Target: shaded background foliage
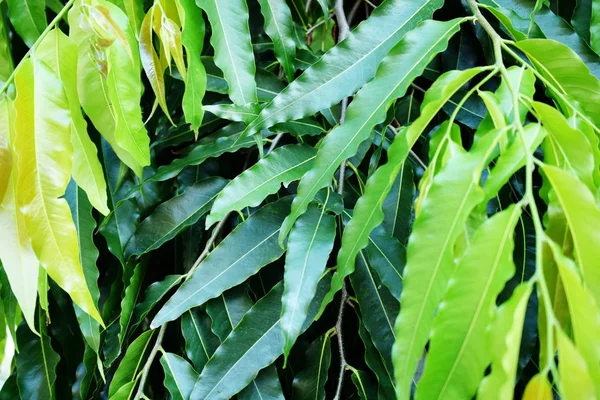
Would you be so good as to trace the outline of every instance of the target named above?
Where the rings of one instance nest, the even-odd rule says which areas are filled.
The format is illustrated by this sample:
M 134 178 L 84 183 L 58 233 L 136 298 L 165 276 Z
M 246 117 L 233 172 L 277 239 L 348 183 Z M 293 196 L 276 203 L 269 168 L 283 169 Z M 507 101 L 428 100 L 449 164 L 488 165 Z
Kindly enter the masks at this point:
M 0 398 L 104 398 L 245 399 L 402 398 L 488 398 L 537 397 L 595 398 L 600 394 L 597 310 L 599 274 L 594 263 L 600 156 L 598 147 L 600 10 L 595 1 L 515 1 L 403 0 L 341 2 L 293 0 L 235 0 L 77 1 L 66 4 L 59 0 L 0 0 L 3 103 L 0 155 L 1 185 L 15 185 L 16 206 L 8 207 L 9 189 L 0 212 L 23 217 L 34 250 L 19 242 L 1 245 L 2 353 L 9 375 L 0 392 Z M 100 160 L 87 169 L 62 165 L 73 178 L 64 192 L 49 197 L 67 199 L 73 221 L 60 220 L 76 229 L 82 294 L 58 279 L 70 280 L 71 269 L 52 273 L 55 262 L 44 259 L 47 244 L 32 232 L 31 203 L 18 203 L 25 190 L 22 131 L 19 118 L 61 119 L 22 100 L 30 85 L 55 97 L 66 97 L 74 117 L 83 108 L 82 119 L 53 134 L 68 137 L 78 130 L 91 139 L 87 152 Z M 27 294 L 10 275 L 10 253 L 28 247 L 37 275 Z M 485 309 L 471 341 L 449 335 L 463 330 L 474 299 Z M 488 254 L 497 251 L 502 264 L 488 275 L 491 288 L 469 278 L 493 263 Z M 93 103 L 101 95 L 97 81 L 114 83 L 104 106 Z M 76 71 L 60 70 L 67 55 L 78 57 Z M 57 25 L 44 40 L 36 42 L 51 20 Z M 455 199 L 464 193 L 470 208 L 463 212 Z M 565 55 L 567 65 L 550 66 L 554 55 Z M 555 289 L 547 299 L 537 299 L 545 286 Z M 475 360 L 461 362 L 462 345 Z M 352 32 L 346 41 L 342 11 Z M 589 326 L 576 313 L 584 306 Z M 38 149 L 44 133 L 32 133 Z M 52 93 L 53 78 L 65 86 Z M 570 219 L 581 209 L 587 211 L 573 223 Z M 502 357 L 516 368 L 511 374 Z M 521 62 L 528 57 L 536 71 Z M 523 149 L 520 130 L 529 141 Z

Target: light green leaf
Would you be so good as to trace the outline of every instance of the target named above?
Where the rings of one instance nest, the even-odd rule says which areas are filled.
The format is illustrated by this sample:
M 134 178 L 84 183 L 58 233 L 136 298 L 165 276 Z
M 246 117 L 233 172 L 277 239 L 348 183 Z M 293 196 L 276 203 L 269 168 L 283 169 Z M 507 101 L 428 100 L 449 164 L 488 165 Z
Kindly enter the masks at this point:
M 546 129 L 548 135 L 543 145 L 544 155 L 544 161 L 570 172 L 578 177 L 590 190 L 595 192 L 596 188 L 594 182 L 595 164 L 592 149 L 589 141 L 583 132 L 570 126 L 566 118 L 555 108 L 540 102 L 533 102 L 532 105 L 538 118 Z
M 553 400 L 553 393 L 551 384 L 548 381 L 546 374 L 538 373 L 531 378 L 528 383 L 523 394 L 522 400 Z
M 451 71 L 441 76 L 428 91 L 421 108 L 421 116 L 408 127 L 403 129 L 395 138 L 388 151 L 388 160 L 368 180 L 363 194 L 356 203 L 352 219 L 345 228 L 342 237 L 342 244 L 337 259 L 338 268 L 332 279 L 332 286 L 324 302 L 320 312 L 322 313 L 337 291 L 341 289 L 345 277 L 353 272 L 355 260 L 358 252 L 368 244 L 368 239 L 371 232 L 375 227 L 382 223 L 384 215 L 381 207 L 391 188 L 410 150 L 426 127 L 448 99 L 465 83 L 480 72 L 480 68 L 461 71 Z
M 315 149 L 306 145 L 290 145 L 279 147 L 248 169 L 243 172 L 234 179 L 219 193 L 214 202 L 210 213 L 207 218 L 206 223 L 207 228 L 224 218 L 232 211 L 237 211 L 247 207 L 257 206 L 269 195 L 277 192 L 283 183 L 286 187 L 293 181 L 300 179 L 305 172 L 309 170 L 315 157 Z
M 66 200 L 62 199 L 69 181 L 72 155 L 70 109 L 60 79 L 47 65 L 37 58 L 29 58 L 22 62 L 15 78 L 17 94 L 14 104 L 16 112 L 14 150 L 18 155 L 16 166 L 18 172 L 17 177 L 16 196 L 19 208 L 23 214 L 27 230 L 34 251 L 52 279 L 69 294 L 75 303 L 100 323 L 103 323 L 90 294 L 79 258 L 79 249 L 76 230 Z
M 369 18 L 352 31 L 346 39 L 333 48 L 278 95 L 244 131 L 242 138 L 256 133 L 277 123 L 302 118 L 329 107 L 352 94 L 374 76 L 378 65 L 395 44 L 409 31 L 415 28 L 418 23 L 430 17 L 443 3 L 438 0 L 387 0 L 373 11 Z M 293 224 L 289 225 L 287 233 Z
M 186 122 L 190 123 L 192 129 L 197 135 L 199 127 L 201 126 L 204 114 L 202 103 L 207 84 L 207 77 L 205 69 L 201 59 L 201 54 L 203 46 L 205 27 L 204 21 L 201 10 L 196 4 L 194 0 L 179 0 L 182 8 L 185 15 L 182 18 L 182 31 L 181 35 L 182 43 L 186 50 L 187 70 L 184 95 L 182 101 L 182 106 L 185 116 Z
M 90 201 L 95 208 L 105 215 L 109 213 L 107 205 L 107 189 L 102 168 L 98 159 L 97 150 L 87 133 L 87 124 L 81 112 L 81 108 L 77 91 L 77 67 L 78 47 L 76 43 L 57 29 L 52 29 L 36 48 L 36 55 L 55 71 L 63 84 L 71 112 L 72 123 L 71 128 L 71 140 L 73 148 L 73 166 L 72 175 L 77 184 L 85 190 Z
M 185 400 L 189 399 L 195 383 L 198 378 L 198 374 L 186 360 L 175 354 L 166 352 L 164 352 L 160 360 L 165 375 L 164 382 L 165 387 L 167 388 L 173 400 Z
M 283 351 L 286 358 L 289 354 L 297 338 L 306 319 L 310 304 L 316 292 L 318 282 L 323 273 L 334 243 L 336 232 L 335 218 L 326 212 L 325 208 L 319 208 L 314 202 L 305 214 L 297 220 L 289 236 L 285 265 L 284 280 L 284 291 L 282 297 L 281 325 L 284 338 L 284 346 Z
M 227 181 L 219 177 L 212 177 L 201 181 L 189 187 L 181 194 L 159 205 L 154 212 L 140 223 L 135 233 L 129 241 L 125 250 L 125 260 L 133 256 L 140 256 L 158 248 L 168 241 L 172 239 L 183 230 L 197 222 L 204 214 L 208 212 L 213 200 L 225 186 Z
M 39 263 L 27 234 L 24 218 L 17 205 L 16 190 L 17 185 L 16 168 L 10 170 L 3 168 L 1 173 L 6 174 L 2 177 L 8 180 L 5 195 L 0 204 L 0 259 L 10 283 L 10 287 L 16 298 L 27 323 L 32 332 L 37 332 L 35 325 L 35 313 L 39 272 L 40 268 Z M 17 164 L 17 155 L 10 151 L 10 143 L 14 138 L 15 132 L 13 128 L 14 119 L 12 105 L 8 98 L 4 97 L 0 100 L 0 139 L 5 141 L 10 164 Z
M 496 310 L 493 323 L 490 330 L 488 345 L 493 350 L 492 354 L 491 373 L 484 378 L 478 390 L 477 398 L 484 400 L 512 400 L 513 398 L 518 362 L 519 348 L 515 343 L 520 343 L 523 330 L 523 324 L 528 300 L 532 291 L 532 284 L 524 283 L 516 287 L 511 297 Z
M 16 356 L 16 360 L 17 382 L 21 398 L 30 399 L 55 399 L 56 368 L 60 360 L 59 356 L 53 349 L 50 342 L 50 338 L 46 332 L 45 321 L 46 315 L 41 311 L 39 312 L 40 332 L 41 336 L 37 336 L 25 325 L 21 325 L 17 332 L 17 337 L 19 352 Z
M 421 212 L 415 221 L 407 250 L 407 263 L 404 270 L 404 286 L 401 298 L 402 307 L 395 326 L 397 340 L 394 346 L 393 360 L 396 373 L 397 395 L 398 399 L 407 399 L 410 394 L 410 387 L 414 372 L 430 333 L 436 310 L 444 294 L 448 282 L 455 267 L 454 245 L 464 230 L 469 214 L 484 198 L 483 190 L 479 185 L 481 173 L 486 166 L 505 130 L 488 132 L 469 152 L 454 157 L 434 179 L 428 196 L 425 198 Z
M 552 242 L 547 242 L 551 249 L 558 268 L 561 279 L 563 283 L 571 318 L 571 322 L 575 345 L 580 352 L 582 357 L 586 361 L 589 374 L 595 384 L 595 389 L 596 397 L 600 396 L 600 344 L 597 339 L 600 334 L 600 309 L 597 302 L 594 298 L 593 293 L 588 290 L 579 275 L 576 264 L 564 255 L 558 245 Z
M 206 363 L 214 353 L 219 344 L 219 339 L 211 331 L 211 319 L 205 312 L 196 308 L 189 310 L 181 316 L 181 326 L 182 334 L 185 340 L 185 349 L 188 359 L 191 360 L 196 370 L 201 372 Z
M 242 105 L 248 103 L 257 102 L 256 84 L 255 79 L 256 69 L 248 23 L 248 8 L 245 0 L 233 0 L 225 2 L 214 0 L 197 0 L 197 4 L 206 12 L 212 28 L 211 44 L 215 51 L 214 63 L 222 70 L 229 87 L 229 94 L 232 101 L 236 104 Z
M 427 21 L 409 33 L 391 50 L 389 55 L 381 62 L 374 79 L 364 86 L 358 93 L 348 108 L 344 123 L 328 134 L 320 147 L 313 168 L 299 181 L 298 194 L 294 200 L 290 216 L 286 218 L 280 234 L 280 244 L 284 240 L 297 218 L 303 213 L 318 191 L 329 184 L 336 170 L 342 161 L 354 155 L 363 141 L 368 138 L 375 126 L 385 120 L 387 110 L 394 100 L 405 93 L 413 79 L 420 75 L 434 56 L 445 49 L 450 38 L 458 29 L 463 19 L 457 19 L 447 22 Z
M 308 348 L 306 352 L 306 367 L 295 376 L 292 384 L 293 392 L 293 399 L 298 400 L 325 400 L 325 387 L 328 377 L 328 372 L 331 362 L 331 340 L 329 334 L 324 334 L 315 340 Z
M 538 124 L 529 124 L 524 127 L 524 138 L 526 143 L 527 149 L 523 149 L 523 143 L 517 136 L 498 160 L 490 172 L 484 184 L 485 197 L 487 200 L 492 199 L 509 180 L 512 175 L 525 165 L 526 159 L 526 152 L 532 153 L 542 142 L 546 135 L 546 130 Z
M 267 34 L 273 42 L 275 55 L 282 66 L 286 77 L 289 83 L 294 80 L 296 50 L 293 38 L 294 34 L 294 24 L 292 18 L 291 12 L 285 0 L 259 0 L 260 8 L 264 18 L 264 27 Z
M 568 47 L 552 40 L 540 39 L 531 39 L 517 42 L 516 46 L 526 54 L 533 64 L 540 72 L 558 91 L 579 103 L 582 109 L 596 124 L 600 123 L 600 81 L 590 71 L 575 52 Z
M 564 395 L 567 400 L 583 399 L 590 400 L 595 399 L 595 388 L 584 359 L 573 343 L 561 329 L 556 328 L 559 359 L 559 372 Z
M 47 26 L 45 10 L 45 0 L 7 0 L 9 10 L 9 17 L 12 25 L 28 47 L 32 46 Z
M 132 390 L 139 377 L 139 373 L 143 366 L 144 355 L 150 344 L 154 331 L 150 330 L 143 333 L 130 344 L 114 375 L 109 388 L 108 395 L 110 399 L 119 399 L 123 398 L 128 399 L 128 397 L 122 397 L 116 394 L 123 387 L 133 382 L 133 386 L 129 390 L 129 394 Z
M 597 301 L 600 302 L 600 272 L 596 266 L 600 255 L 600 249 L 598 245 L 600 238 L 600 232 L 595 227 L 600 221 L 600 211 L 596 206 L 595 197 L 584 184 L 569 173 L 551 165 L 543 165 L 543 171 L 550 182 L 565 215 L 570 229 L 575 250 L 575 259 L 580 269 L 584 284 Z
M 278 284 L 264 297 L 253 306 L 218 349 L 203 370 L 191 396 L 195 399 L 218 400 L 226 400 L 240 391 L 257 375 L 260 370 L 273 363 L 277 357 L 282 354 L 283 344 L 283 336 L 280 325 L 282 285 Z M 322 281 L 312 304 L 304 330 L 310 325 L 322 298 L 326 282 Z
M 283 252 L 277 241 L 277 235 L 284 217 L 289 210 L 290 198 L 285 198 L 276 202 L 268 204 L 241 224 L 220 243 L 195 270 L 190 279 L 184 283 L 159 312 L 152 322 L 152 327 L 157 327 L 167 322 L 175 319 L 191 308 L 200 305 L 242 282 L 259 271 L 263 267 L 279 258 Z
M 424 372 L 417 387 L 416 397 L 422 399 L 469 398 L 474 396 L 487 366 L 491 360 L 491 350 L 486 340 L 486 330 L 491 322 L 496 306 L 496 299 L 506 283 L 515 274 L 515 266 L 512 257 L 514 246 L 513 238 L 515 227 L 521 213 L 521 207 L 511 206 L 487 220 L 478 228 L 458 264 L 439 308 L 433 327 Z

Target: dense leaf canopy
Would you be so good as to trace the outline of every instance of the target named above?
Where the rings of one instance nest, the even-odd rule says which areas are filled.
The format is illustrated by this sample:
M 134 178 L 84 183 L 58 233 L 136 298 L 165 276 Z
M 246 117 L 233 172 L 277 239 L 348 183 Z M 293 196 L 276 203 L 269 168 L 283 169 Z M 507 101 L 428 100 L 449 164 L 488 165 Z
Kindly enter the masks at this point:
M 341 400 L 600 399 L 600 1 L 589 0 L 0 0 L 0 399 Z

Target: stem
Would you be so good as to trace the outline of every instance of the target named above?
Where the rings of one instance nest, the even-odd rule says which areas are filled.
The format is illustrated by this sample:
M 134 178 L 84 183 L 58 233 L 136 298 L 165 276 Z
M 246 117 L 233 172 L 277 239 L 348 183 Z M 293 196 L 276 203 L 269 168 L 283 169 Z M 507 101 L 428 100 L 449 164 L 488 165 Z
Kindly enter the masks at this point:
M 547 341 L 546 346 L 547 355 L 546 364 L 541 372 L 546 373 L 551 370 L 553 375 L 558 379 L 554 357 L 554 327 L 556 320 L 552 306 L 548 288 L 543 272 L 542 261 L 542 250 L 545 234 L 538 209 L 535 200 L 532 178 L 534 167 L 534 157 L 527 147 L 524 130 L 519 111 L 519 97 L 518 88 L 514 88 L 502 59 L 502 48 L 508 49 L 501 37 L 497 33 L 481 13 L 475 0 L 466 0 L 477 20 L 493 41 L 495 56 L 495 63 L 506 83 L 512 99 L 513 124 L 517 130 L 519 139 L 525 151 L 526 159 L 526 187 L 524 199 L 528 204 L 532 217 L 536 234 L 536 269 L 533 279 L 538 285 L 542 295 L 546 314 Z M 544 81 L 545 85 L 551 87 Z
M 346 361 L 344 348 L 343 345 L 343 334 L 342 330 L 344 310 L 346 302 L 348 298 L 347 290 L 345 283 L 343 284 L 338 315 L 335 327 L 336 331 L 340 357 L 340 369 L 339 373 L 338 382 L 335 395 L 334 400 L 339 400 L 342 391 L 344 378 L 344 373 L 348 365 Z
M 29 56 L 30 56 L 37 46 L 45 37 L 52 28 L 59 22 L 70 7 L 74 4 L 75 0 L 69 0 L 64 6 L 61 10 L 44 30 L 39 37 L 27 52 L 16 67 L 8 78 L 4 85 L 0 90 L 0 94 L 4 93 L 8 88 L 14 79 L 17 70 L 20 64 Z
M 134 397 L 134 400 L 138 400 L 145 397 L 144 393 L 144 389 L 153 361 L 161 346 L 168 323 L 163 324 L 159 331 L 157 339 L 146 362 L 142 371 L 142 375 L 140 381 L 138 389 Z
M 270 154 L 274 149 L 277 145 L 284 133 L 282 132 L 278 134 L 277 135 L 272 141 L 270 147 L 267 152 L 266 155 Z

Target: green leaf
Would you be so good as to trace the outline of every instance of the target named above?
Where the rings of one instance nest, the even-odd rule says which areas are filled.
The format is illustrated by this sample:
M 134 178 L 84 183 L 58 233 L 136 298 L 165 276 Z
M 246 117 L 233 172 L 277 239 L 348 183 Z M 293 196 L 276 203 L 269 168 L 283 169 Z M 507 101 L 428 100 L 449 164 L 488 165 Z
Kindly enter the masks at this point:
M 13 71 L 14 69 L 14 64 L 13 59 L 11 53 L 11 43 L 9 37 L 8 26 L 6 18 L 4 11 L 0 17 L 0 85 L 4 85 Z
M 355 205 L 353 217 L 343 231 L 341 247 L 337 259 L 338 268 L 332 279 L 332 285 L 321 309 L 321 313 L 342 286 L 345 277 L 353 272 L 356 256 L 361 249 L 367 246 L 369 236 L 372 230 L 383 222 L 384 215 L 381 207 L 395 181 L 397 175 L 411 149 L 425 128 L 441 108 L 444 103 L 466 82 L 481 71 L 479 68 L 462 71 L 451 71 L 441 76 L 427 92 L 427 96 L 422 103 L 421 116 L 412 124 L 408 128 L 404 128 L 395 138 L 388 151 L 388 160 L 368 179 L 364 192 Z
M 152 322 L 152 327 L 158 327 L 166 322 L 174 320 L 191 308 L 200 305 L 242 282 L 259 271 L 264 266 L 276 260 L 282 255 L 283 251 L 277 242 L 277 235 L 284 217 L 289 210 L 290 198 L 285 198 L 276 202 L 268 204 L 241 224 L 220 243 L 195 270 L 190 279 L 184 283 L 159 312 Z
M 220 399 L 225 400 L 236 394 L 247 385 L 258 373 L 262 369 L 273 363 L 282 353 L 283 345 L 283 336 L 280 325 L 282 285 L 278 284 L 264 297 L 253 306 L 218 349 L 203 370 L 192 394 L 191 398 L 214 400 Z M 302 327 L 304 331 L 312 321 L 322 298 L 326 281 L 322 281 L 317 295 L 314 299 L 307 319 L 309 323 Z
M 47 26 L 45 10 L 45 0 L 7 0 L 9 10 L 9 17 L 12 25 L 28 47 L 32 47 L 35 42 Z
M 245 0 L 234 0 L 226 2 L 220 2 L 216 0 L 197 0 L 197 4 L 206 12 L 212 28 L 211 44 L 215 51 L 214 63 L 222 70 L 229 87 L 229 96 L 234 103 L 242 105 L 248 103 L 257 102 L 257 98 L 255 76 L 256 70 L 248 23 L 248 8 Z
M 365 348 L 365 361 L 370 370 L 375 374 L 378 382 L 378 398 L 394 398 L 395 394 L 395 388 L 393 372 L 389 358 L 385 359 L 375 347 L 372 340 L 364 326 L 364 324 L 360 323 L 359 326 L 359 336 L 360 336 Z M 360 319 L 360 315 L 359 314 L 359 322 L 363 322 Z
M 363 400 L 374 400 L 378 399 L 378 394 L 376 389 L 377 385 L 371 375 L 363 371 L 353 369 L 352 372 L 351 379 L 355 386 L 360 399 Z
M 177 176 L 185 167 L 198 165 L 210 158 L 217 157 L 225 153 L 232 153 L 244 148 L 252 147 L 256 145 L 256 141 L 253 137 L 239 140 L 241 128 L 241 124 L 232 124 L 221 130 L 198 141 L 198 144 L 184 157 L 176 159 L 168 165 L 159 167 L 154 175 L 148 179 L 152 181 L 163 181 Z
M 370 17 L 350 33 L 348 37 L 333 48 L 278 95 L 245 130 L 242 138 L 284 121 L 302 118 L 329 107 L 352 94 L 374 76 L 378 65 L 395 44 L 409 31 L 415 28 L 418 23 L 430 17 L 436 9 L 442 5 L 440 0 L 387 0 L 373 11 Z
M 292 384 L 293 390 L 293 399 L 302 400 L 325 400 L 325 387 L 328 377 L 328 372 L 331 362 L 331 335 L 326 333 L 311 343 L 306 352 L 306 367 L 295 376 Z
M 213 177 L 201 181 L 187 188 L 185 192 L 159 205 L 154 212 L 140 223 L 135 233 L 130 239 L 124 252 L 126 260 L 133 256 L 140 256 L 158 248 L 168 241 L 172 239 L 183 230 L 197 222 L 204 214 L 208 212 L 213 200 L 225 186 L 227 181 L 218 177 Z
M 79 249 L 76 230 L 66 200 L 60 198 L 64 193 L 69 181 L 72 153 L 70 108 L 59 78 L 42 60 L 29 58 L 21 63 L 15 78 L 17 94 L 14 104 L 16 112 L 14 150 L 18 155 L 16 166 L 18 172 L 16 190 L 17 205 L 23 213 L 25 224 L 33 249 L 50 277 L 69 294 L 75 303 L 100 323 L 103 323 L 90 294 L 79 258 Z
M 523 325 L 527 304 L 533 286 L 527 282 L 516 287 L 511 298 L 497 309 L 490 329 L 489 348 L 494 349 L 492 353 L 491 373 L 482 380 L 476 398 L 484 400 L 490 399 L 507 400 L 513 399 L 519 352 L 519 347 L 514 343 L 520 343 L 523 330 Z
M 528 383 L 523 394 L 522 400 L 549 400 L 553 399 L 553 394 L 552 385 L 548 381 L 546 374 L 538 373 L 531 378 Z
M 306 319 L 310 304 L 315 294 L 319 280 L 324 271 L 333 246 L 336 233 L 336 225 L 335 218 L 326 212 L 325 207 L 320 209 L 314 202 L 305 214 L 297 220 L 289 236 L 285 263 L 284 282 L 284 291 L 282 297 L 281 325 L 284 338 L 284 346 L 283 351 L 286 358 L 289 354 L 297 338 Z
M 344 123 L 327 135 L 320 147 L 313 167 L 301 180 L 298 189 L 298 194 L 294 200 L 290 215 L 285 221 L 280 234 L 280 244 L 284 240 L 297 218 L 303 213 L 318 191 L 329 184 L 338 166 L 346 159 L 354 155 L 363 141 L 368 138 L 375 126 L 385 120 L 387 110 L 395 99 L 404 95 L 412 80 L 419 76 L 434 56 L 446 48 L 448 40 L 459 28 L 464 19 L 456 19 L 448 22 L 427 21 L 406 35 L 381 63 L 374 78 L 360 90 L 348 108 Z
M 487 164 L 500 138 L 506 130 L 488 132 L 469 152 L 454 157 L 434 179 L 428 195 L 425 199 L 421 212 L 415 221 L 407 250 L 407 263 L 404 270 L 404 286 L 401 298 L 402 307 L 395 326 L 396 338 L 393 355 L 393 360 L 396 373 L 397 395 L 398 399 L 407 399 L 410 394 L 410 386 L 419 358 L 428 339 L 435 315 L 435 311 L 443 297 L 447 283 L 455 267 L 454 245 L 465 228 L 469 214 L 484 198 L 483 190 L 479 185 L 481 173 Z
M 277 148 L 251 167 L 243 172 L 234 179 L 219 193 L 214 202 L 210 213 L 207 218 L 206 223 L 207 228 L 224 218 L 232 211 L 238 211 L 244 208 L 257 206 L 269 195 L 277 192 L 283 183 L 286 187 L 293 181 L 300 179 L 305 172 L 309 170 L 315 157 L 315 149 L 306 145 L 288 145 Z
M 119 318 L 119 323 L 121 328 L 118 334 L 119 344 L 122 345 L 127 335 L 132 320 L 134 309 L 139 297 L 141 291 L 144 278 L 147 269 L 145 263 L 141 263 L 136 265 L 128 265 L 124 273 L 125 277 L 124 282 L 125 285 L 124 296 L 121 302 L 121 310 Z
M 160 360 L 165 375 L 164 382 L 165 386 L 168 390 L 173 400 L 185 400 L 189 399 L 195 383 L 198 378 L 198 374 L 189 363 L 179 356 L 172 353 L 164 352 Z
M 132 331 L 138 327 L 161 299 L 168 293 L 183 279 L 184 275 L 168 275 L 161 281 L 152 283 L 145 289 L 143 301 L 135 305 L 134 312 L 132 319 Z
M 469 398 L 474 396 L 487 366 L 491 360 L 491 351 L 486 340 L 486 330 L 491 322 L 496 305 L 496 299 L 505 284 L 515 274 L 515 266 L 512 257 L 514 246 L 513 238 L 515 227 L 521 213 L 520 207 L 511 206 L 487 220 L 477 229 L 467 249 L 457 265 L 433 325 L 424 373 L 419 382 L 416 394 L 417 398 Z
M 382 223 L 386 230 L 403 245 L 407 244 L 412 218 L 413 203 L 415 192 L 415 187 L 413 179 L 413 169 L 406 161 L 401 168 L 399 173 L 388 195 L 383 203 L 384 218 Z
M 181 316 L 181 326 L 182 334 L 185 340 L 185 351 L 189 360 L 191 360 L 196 370 L 201 372 L 206 363 L 214 353 L 219 344 L 219 339 L 210 331 L 211 320 L 205 312 L 196 308 L 189 310 Z
M 236 396 L 240 400 L 285 400 L 277 372 L 276 365 L 272 365 L 260 371 L 255 379 L 244 389 Z
M 406 262 L 406 252 L 405 247 L 400 244 L 397 239 L 389 234 L 382 224 L 373 230 L 369 238 L 369 242 L 366 249 L 368 258 L 369 265 L 376 271 L 378 276 L 394 297 L 399 301 L 402 288 L 402 271 Z
M 290 9 L 284 0 L 259 0 L 260 8 L 264 18 L 264 27 L 267 34 L 273 42 L 275 55 L 282 66 L 285 73 L 286 79 L 290 82 L 294 79 L 296 50 L 293 38 L 294 34 L 294 26 Z
M 59 356 L 51 346 L 50 339 L 46 332 L 45 323 L 45 315 L 40 310 L 39 315 L 40 329 L 40 337 L 36 336 L 26 325 L 21 325 L 17 332 L 17 337 L 19 352 L 16 357 L 17 382 L 21 398 L 40 399 L 55 399 L 56 368 L 60 360 Z
M 147 349 L 151 341 L 154 331 L 150 330 L 143 333 L 130 344 L 114 375 L 109 388 L 108 395 L 110 399 L 124 398 L 120 396 L 115 396 L 121 388 L 131 383 L 133 383 L 129 390 L 131 392 L 135 383 L 139 377 L 139 373 L 142 368 L 142 362 Z
M 399 305 L 397 301 L 375 275 L 374 271 L 370 267 L 367 261 L 365 251 L 360 251 L 356 264 L 356 269 L 350 277 L 350 281 L 354 290 L 361 312 L 363 324 L 371 336 L 373 343 L 383 357 L 385 366 L 389 373 L 392 374 L 392 366 L 391 361 L 392 347 L 396 338 L 394 327 L 394 322 L 399 310 Z
M 600 81 L 590 71 L 575 52 L 565 45 L 551 40 L 539 39 L 531 39 L 519 42 L 515 45 L 526 54 L 533 64 L 548 81 L 558 90 L 579 103 L 582 109 L 596 124 L 600 123 Z
M 81 112 L 81 108 L 77 91 L 77 57 L 78 47 L 76 43 L 57 29 L 52 29 L 36 48 L 35 54 L 55 71 L 63 84 L 71 113 L 71 141 L 73 148 L 73 168 L 71 173 L 77 184 L 85 190 L 92 205 L 104 215 L 110 213 L 107 204 L 107 189 L 102 168 L 98 159 L 97 150 L 87 133 L 87 124 Z
M 84 191 L 72 182 L 67 189 L 65 196 L 69 204 L 77 232 L 78 241 L 80 250 L 80 260 L 87 285 L 95 305 L 97 306 L 100 296 L 98 285 L 99 272 L 97 266 L 97 260 L 99 256 L 99 252 L 94 243 L 93 237 L 96 226 L 96 222 L 92 215 L 92 206 Z M 75 311 L 81 331 L 88 345 L 98 354 L 100 350 L 100 325 L 87 314 L 82 311 L 79 307 L 75 306 Z
M 35 312 L 37 295 L 38 277 L 40 266 L 27 234 L 24 218 L 18 207 L 16 168 L 6 169 L 3 163 L 2 174 L 7 173 L 4 178 L 8 180 L 4 197 L 0 202 L 0 260 L 10 283 L 10 287 L 18 302 L 27 324 L 33 332 L 37 332 L 35 325 Z M 0 139 L 5 141 L 9 159 L 7 163 L 16 165 L 18 161 L 16 153 L 10 151 L 10 144 L 14 139 L 15 133 L 13 124 L 14 120 L 12 103 L 5 97 L 0 100 Z
M 575 259 L 580 269 L 584 284 L 597 301 L 600 302 L 600 272 L 596 266 L 600 250 L 597 245 L 600 233 L 595 227 L 597 222 L 600 222 L 600 211 L 596 206 L 594 195 L 590 191 L 582 182 L 569 173 L 551 165 L 543 165 L 543 171 L 550 182 L 565 215 L 573 240 L 575 251 Z
M 219 338 L 221 342 L 225 340 L 229 334 L 251 307 L 253 303 L 241 285 L 224 292 L 218 297 L 207 302 L 206 310 L 211 319 L 211 329 Z
M 197 133 L 202 123 L 204 113 L 202 102 L 207 84 L 207 77 L 205 69 L 201 59 L 205 29 L 205 25 L 201 10 L 196 5 L 195 0 L 180 0 L 181 6 L 185 15 L 182 19 L 182 30 L 181 37 L 182 43 L 186 50 L 187 62 L 187 71 L 185 85 L 185 89 L 182 101 L 182 106 L 185 116 L 186 122 L 190 123 L 192 130 Z

